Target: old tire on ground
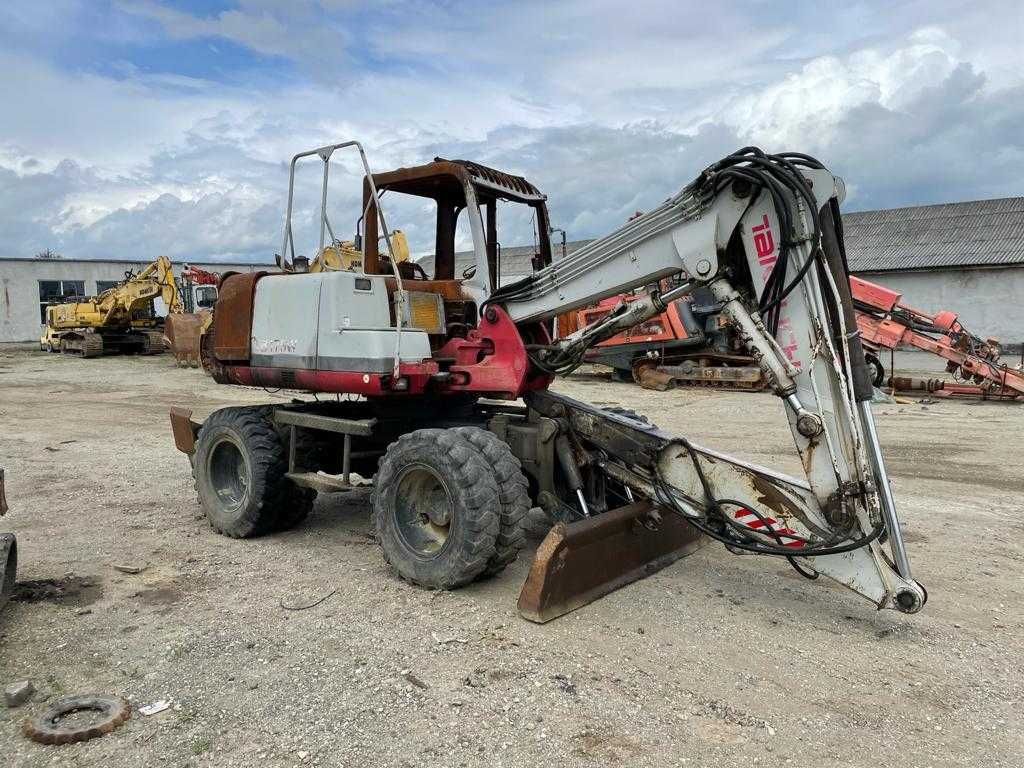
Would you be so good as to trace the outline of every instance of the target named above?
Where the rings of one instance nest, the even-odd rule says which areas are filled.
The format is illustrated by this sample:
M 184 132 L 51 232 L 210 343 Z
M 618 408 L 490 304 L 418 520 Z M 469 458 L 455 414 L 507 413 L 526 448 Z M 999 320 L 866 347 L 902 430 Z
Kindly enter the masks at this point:
M 385 559 L 403 578 L 425 587 L 451 589 L 467 584 L 484 572 L 495 553 L 501 505 L 495 472 L 478 448 L 454 430 L 424 429 L 405 434 L 390 446 L 382 458 L 375 478 L 372 503 L 374 529 Z
M 527 479 L 523 473 L 520 462 L 513 454 L 508 444 L 488 430 L 476 427 L 461 427 L 454 430 L 479 449 L 489 463 L 497 480 L 500 504 L 499 529 L 496 539 L 495 552 L 481 575 L 486 576 L 497 574 L 514 561 L 523 547 L 525 538 L 524 519 L 531 506 Z
M 200 504 L 215 531 L 234 538 L 248 538 L 295 524 L 309 513 L 314 494 L 295 486 L 287 477 L 287 455 L 283 444 L 269 417 L 270 410 L 261 406 L 227 408 L 214 412 L 203 424 L 199 431 L 193 465 L 193 474 Z
M 130 709 L 126 702 L 118 697 L 98 694 L 61 697 L 39 716 L 27 719 L 23 725 L 23 731 L 26 736 L 36 742 L 53 745 L 74 743 L 89 740 L 109 733 L 129 719 Z M 59 722 L 64 716 L 83 711 L 96 712 L 100 716 L 95 721 L 86 725 L 63 725 Z

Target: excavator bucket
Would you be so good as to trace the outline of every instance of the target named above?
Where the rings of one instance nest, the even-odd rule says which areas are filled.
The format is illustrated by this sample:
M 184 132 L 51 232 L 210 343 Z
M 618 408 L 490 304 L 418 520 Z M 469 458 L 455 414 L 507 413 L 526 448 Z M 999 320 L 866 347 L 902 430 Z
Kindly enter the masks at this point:
M 656 572 L 698 549 L 705 542 L 702 534 L 675 514 L 658 515 L 649 502 L 638 502 L 600 515 L 569 523 L 557 523 L 539 545 L 517 605 L 520 615 L 531 621 L 544 623 L 581 607 L 613 591 Z
M 165 324 L 165 338 L 177 364 L 186 367 L 201 367 L 201 338 L 205 322 L 210 314 L 207 310 L 196 313 L 174 313 L 167 316 Z

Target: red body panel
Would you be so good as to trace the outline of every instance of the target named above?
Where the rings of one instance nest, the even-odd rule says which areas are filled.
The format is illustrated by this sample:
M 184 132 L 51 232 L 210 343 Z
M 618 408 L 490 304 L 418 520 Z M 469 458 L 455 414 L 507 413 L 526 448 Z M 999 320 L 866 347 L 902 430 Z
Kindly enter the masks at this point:
M 888 288 L 851 275 L 849 279 L 853 299 L 885 312 L 891 311 L 899 302 L 901 294 Z
M 551 376 L 530 376 L 529 361 L 520 331 L 501 307 L 489 307 L 477 328 L 469 331 L 466 338 L 454 338 L 434 353 L 434 359 L 418 363 L 403 363 L 400 367 L 401 387 L 390 374 L 326 370 L 256 367 L 241 365 L 225 365 L 211 372 L 219 383 L 294 389 L 316 392 L 356 394 L 366 396 L 408 396 L 465 392 L 503 399 L 515 399 L 528 391 L 545 388 L 551 381 Z M 439 361 L 451 362 L 444 376 Z M 544 333 L 541 325 L 536 332 L 532 327 L 529 332 Z M 548 341 L 546 337 L 536 339 L 539 344 Z

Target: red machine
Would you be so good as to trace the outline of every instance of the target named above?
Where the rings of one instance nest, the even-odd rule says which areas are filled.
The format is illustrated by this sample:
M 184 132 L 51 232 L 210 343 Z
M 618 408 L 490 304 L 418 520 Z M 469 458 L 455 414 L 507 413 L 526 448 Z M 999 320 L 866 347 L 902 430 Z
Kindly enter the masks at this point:
M 720 312 L 721 307 L 707 291 L 698 290 L 669 304 L 663 312 L 592 347 L 586 354 L 585 361 L 610 366 L 616 378 L 623 381 L 635 381 L 646 388 L 662 391 L 676 385 L 724 387 L 734 389 L 761 390 L 766 384 L 761 370 L 746 352 L 740 341 L 730 330 Z M 632 303 L 643 294 L 623 294 L 602 300 L 598 304 L 567 315 L 559 327 L 562 334 L 588 325 L 611 313 L 621 302 Z M 672 286 L 662 285 L 664 291 Z
M 182 275 L 183 279 L 196 285 L 216 285 L 221 277 L 218 273 L 207 271 L 193 265 L 185 265 Z
M 1024 395 L 1024 372 L 999 361 L 1001 349 L 997 339 L 982 339 L 965 329 L 954 312 L 945 310 L 932 315 L 900 303 L 901 293 L 861 278 L 850 277 L 851 294 L 873 384 L 878 388 L 887 383 L 900 391 L 924 391 L 940 395 L 971 395 L 986 398 L 1012 399 Z M 646 388 L 661 390 L 677 385 L 719 386 L 755 390 L 765 388 L 760 370 L 722 319 L 719 306 L 697 292 L 671 303 L 664 312 L 589 349 L 585 360 L 612 367 L 616 379 L 635 381 Z M 880 350 L 893 350 L 902 345 L 933 353 L 947 361 L 947 370 L 957 381 L 886 375 Z M 645 294 L 621 294 L 560 318 L 560 335 L 565 335 L 610 313 L 619 303 L 632 303 Z
M 851 277 L 850 282 L 857 318 L 857 324 L 866 349 L 874 353 L 875 360 L 868 360 L 872 366 L 878 366 L 874 372 L 877 386 L 886 378 L 877 354 L 880 349 L 893 350 L 901 344 L 935 354 L 947 361 L 947 371 L 960 381 L 952 383 L 938 379 L 919 379 L 907 377 L 891 377 L 890 382 L 895 389 L 927 391 L 942 395 L 963 394 L 994 398 L 1016 398 L 1024 395 L 1024 372 L 999 362 L 1001 348 L 996 339 L 982 339 L 965 329 L 954 312 L 945 310 L 932 315 L 900 303 L 901 293 L 861 278 Z

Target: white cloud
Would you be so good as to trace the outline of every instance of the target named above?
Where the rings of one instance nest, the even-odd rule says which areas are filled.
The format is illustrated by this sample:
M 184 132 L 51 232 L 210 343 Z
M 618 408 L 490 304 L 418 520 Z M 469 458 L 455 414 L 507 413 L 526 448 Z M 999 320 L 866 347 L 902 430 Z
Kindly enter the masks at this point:
M 355 136 L 365 142 L 375 169 L 420 163 L 438 154 L 479 160 L 530 177 L 549 195 L 553 221 L 575 238 L 599 235 L 680 188 L 703 166 L 742 144 L 811 151 L 847 178 L 855 208 L 1018 193 L 1024 151 L 1018 128 L 1023 110 L 1019 56 L 1004 29 L 993 29 L 986 48 L 976 10 L 951 12 L 943 3 L 895 8 L 883 23 L 869 5 L 845 5 L 829 27 L 820 15 L 779 25 L 744 6 L 704 5 L 695 16 L 664 0 L 625 13 L 604 2 L 531 3 L 517 9 L 495 8 L 487 15 L 422 3 L 384 4 L 360 29 L 359 52 L 378 63 L 357 65 L 351 58 L 346 14 L 365 11 L 345 2 L 329 4 L 334 15 L 315 28 L 313 3 L 280 4 L 247 0 L 233 10 L 199 17 L 152 2 L 132 2 L 130 18 L 147 20 L 173 39 L 223 39 L 257 52 L 297 63 L 288 81 L 246 85 L 123 63 L 107 70 L 67 69 L 12 45 L 0 49 L 0 102 L 5 105 L 0 134 L 0 257 L 32 253 L 49 246 L 73 256 L 139 255 L 270 259 L 279 246 L 289 157 L 299 150 Z M 357 208 L 358 180 L 353 163 L 334 179 L 340 208 Z M 315 181 L 307 174 L 298 219 L 311 227 Z M 502 240 L 507 246 L 528 237 L 528 221 L 513 219 Z M 425 243 L 425 225 L 393 221 Z M 348 234 L 353 216 L 338 213 L 337 228 Z M 38 32 L 37 17 L 27 15 L 15 21 Z

